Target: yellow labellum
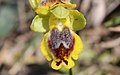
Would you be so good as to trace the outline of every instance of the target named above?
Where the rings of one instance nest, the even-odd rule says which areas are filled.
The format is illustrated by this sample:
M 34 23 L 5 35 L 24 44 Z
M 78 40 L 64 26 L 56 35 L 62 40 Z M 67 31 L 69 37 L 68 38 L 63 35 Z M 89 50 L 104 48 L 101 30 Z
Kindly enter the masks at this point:
M 80 53 L 82 52 L 83 48 L 84 47 L 82 42 L 80 38 L 77 34 L 72 31 L 71 30 L 72 34 L 72 35 L 75 39 L 75 43 L 73 45 L 73 49 L 71 53 L 69 54 L 71 55 L 66 56 L 65 55 L 61 61 L 61 59 L 56 57 L 53 52 L 52 53 L 48 45 L 48 40 L 50 36 L 51 32 L 46 33 L 41 43 L 40 48 L 40 49 L 45 57 L 48 61 L 52 60 L 51 67 L 56 70 L 61 69 L 59 68 L 64 67 L 68 69 L 69 69 L 73 67 L 74 67 L 75 64 L 73 60 L 72 59 L 72 58 L 76 60 L 78 59 Z

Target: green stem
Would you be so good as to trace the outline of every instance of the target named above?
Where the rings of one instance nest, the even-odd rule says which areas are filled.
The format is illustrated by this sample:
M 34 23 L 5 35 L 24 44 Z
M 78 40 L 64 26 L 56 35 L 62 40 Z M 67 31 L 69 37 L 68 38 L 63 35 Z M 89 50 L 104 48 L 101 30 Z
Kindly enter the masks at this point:
M 69 75 L 73 75 L 72 70 L 72 68 L 70 68 L 69 71 Z

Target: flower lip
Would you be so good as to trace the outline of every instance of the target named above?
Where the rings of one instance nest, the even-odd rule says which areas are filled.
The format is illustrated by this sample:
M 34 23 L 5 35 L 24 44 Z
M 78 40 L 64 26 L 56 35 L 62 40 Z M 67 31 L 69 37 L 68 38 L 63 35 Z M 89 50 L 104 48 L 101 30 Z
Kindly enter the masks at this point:
M 73 49 L 74 45 L 74 38 L 71 33 L 69 29 L 70 28 L 64 28 L 63 31 L 59 32 L 57 28 L 54 28 L 51 32 L 51 33 L 48 40 L 48 46 L 56 59 L 59 59 L 63 61 L 63 63 L 64 61 L 67 66 L 67 61 L 63 58 L 65 57 L 69 57 L 69 56 Z M 60 61 L 56 63 L 56 65 L 61 63 L 61 61 Z
M 77 34 L 67 27 L 66 27 L 62 29 L 64 30 L 60 31 L 56 28 L 58 27 L 54 27 L 54 28 L 49 31 L 49 32 L 45 34 L 40 46 L 40 48 L 43 54 L 48 61 L 52 60 L 51 67 L 56 70 L 60 69 L 62 66 L 63 66 L 68 69 L 72 68 L 72 66 L 73 68 L 75 64 L 73 60 L 72 61 L 72 57 L 74 60 L 77 60 L 79 56 L 79 55 L 83 49 L 83 47 L 84 47 L 82 42 L 80 38 Z M 65 39 L 66 41 L 67 39 L 67 42 L 70 42 L 70 46 L 68 43 L 67 47 L 61 42 L 60 45 L 58 45 L 59 41 L 57 41 L 59 39 L 60 40 L 64 41 L 64 42 L 66 45 Z M 69 34 L 69 36 L 68 37 L 72 39 L 68 40 L 70 39 L 66 38 L 66 36 L 65 34 Z M 60 36 L 64 36 L 64 38 L 65 40 L 62 39 L 61 38 Z M 53 43 L 53 41 L 56 41 L 56 42 Z M 61 33 L 63 35 L 60 35 Z M 55 37 L 60 37 L 57 39 L 58 38 Z M 54 37 L 53 35 L 54 33 Z M 52 35 L 52 39 L 51 37 Z

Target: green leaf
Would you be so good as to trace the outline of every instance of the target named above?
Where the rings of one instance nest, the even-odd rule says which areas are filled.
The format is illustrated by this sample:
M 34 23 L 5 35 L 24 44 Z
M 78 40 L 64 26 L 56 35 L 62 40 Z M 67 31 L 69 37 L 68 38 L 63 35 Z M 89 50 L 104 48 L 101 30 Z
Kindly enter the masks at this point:
M 50 11 L 58 18 L 66 18 L 69 14 L 69 10 L 65 9 L 63 6 L 59 6 Z
M 36 32 L 45 32 L 49 30 L 49 25 L 48 20 L 49 22 L 49 16 L 48 15 L 44 16 L 40 15 L 37 15 L 33 20 L 31 26 L 30 25 L 31 30 L 35 31 Z
M 76 31 L 76 30 L 80 30 L 84 28 L 86 24 L 86 20 L 83 15 L 83 14 L 76 10 L 70 10 L 70 14 L 69 18 L 70 16 L 71 25 L 72 29 Z

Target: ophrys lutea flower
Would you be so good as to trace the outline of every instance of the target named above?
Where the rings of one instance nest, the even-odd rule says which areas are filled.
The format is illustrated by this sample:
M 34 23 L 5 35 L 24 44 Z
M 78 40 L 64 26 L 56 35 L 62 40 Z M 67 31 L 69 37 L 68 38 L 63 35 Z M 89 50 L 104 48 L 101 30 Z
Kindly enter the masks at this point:
M 31 0 L 39 3 L 40 2 L 40 8 L 39 6 L 35 6 L 35 13 L 37 10 L 41 12 L 37 12 L 38 15 L 34 18 L 31 25 L 31 29 L 36 32 L 40 32 L 45 33 L 45 34 L 42 40 L 40 45 L 40 49 L 45 57 L 48 61 L 52 61 L 51 63 L 51 67 L 54 69 L 58 70 L 59 69 L 63 66 L 69 69 L 73 67 L 75 65 L 74 60 L 77 60 L 79 56 L 79 55 L 83 49 L 83 44 L 80 38 L 74 31 L 76 31 L 84 28 L 86 23 L 86 21 L 84 17 L 79 11 L 75 10 L 71 10 L 67 9 L 71 6 L 71 3 L 69 7 L 69 1 L 67 0 L 47 0 L 44 2 L 43 3 L 42 2 L 43 0 Z M 44 9 L 41 7 L 45 7 L 49 8 L 46 13 L 46 8 L 44 12 Z M 41 2 L 42 4 L 41 6 Z M 39 5 L 38 3 L 37 5 Z M 34 5 L 34 2 L 33 3 Z M 68 8 L 65 8 L 66 7 Z
M 46 32 L 40 45 L 40 49 L 48 61 L 52 61 L 51 66 L 52 68 L 57 70 L 61 68 L 63 66 L 69 69 L 70 68 L 71 68 L 75 65 L 73 60 L 72 59 L 72 58 L 76 60 L 78 59 L 79 55 L 83 49 L 83 45 L 81 40 L 80 37 L 72 30 L 77 30 L 83 28 L 82 25 L 83 24 L 75 25 L 77 24 L 77 20 L 75 20 L 80 18 L 81 17 L 77 18 L 80 14 L 76 17 L 75 15 L 73 16 L 71 15 L 65 18 L 61 19 L 57 18 L 53 15 L 49 15 L 51 16 L 48 18 L 41 16 L 36 16 L 36 17 L 33 21 L 32 26 L 31 24 L 31 29 L 35 31 L 36 30 L 38 32 Z M 45 24 L 45 21 L 48 21 L 48 23 L 46 22 Z M 71 26 L 74 25 L 78 27 Z M 84 17 L 83 20 L 84 21 L 85 21 Z M 80 25 L 81 27 L 78 26 Z M 81 20 L 83 19 L 79 19 Z M 72 17 L 74 18 L 71 18 Z M 48 28 L 50 29 L 47 29 Z

